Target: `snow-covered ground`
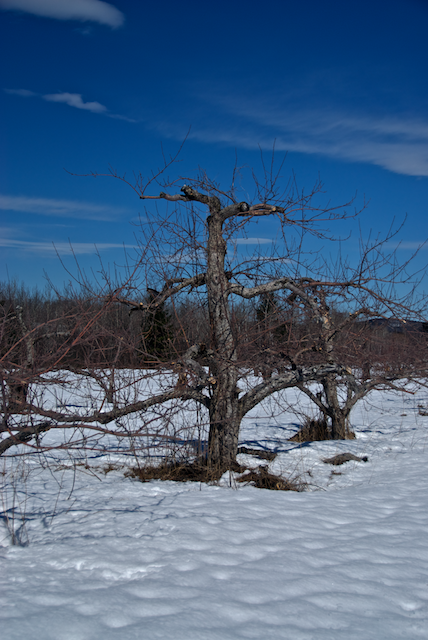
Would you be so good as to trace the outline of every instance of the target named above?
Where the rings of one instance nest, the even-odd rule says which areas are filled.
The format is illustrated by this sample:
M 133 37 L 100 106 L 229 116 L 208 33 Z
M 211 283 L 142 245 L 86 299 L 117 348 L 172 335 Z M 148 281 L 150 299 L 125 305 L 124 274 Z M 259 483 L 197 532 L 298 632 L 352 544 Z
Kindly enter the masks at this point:
M 88 466 L 76 466 L 72 460 L 54 463 L 55 451 L 40 458 L 5 458 L 2 490 L 3 516 L 0 528 L 0 636 L 8 640 L 129 640 L 133 639 L 204 640 L 270 639 L 305 640 L 382 640 L 428 638 L 428 416 L 419 415 L 418 405 L 427 406 L 428 392 L 418 391 L 414 396 L 375 392 L 352 413 L 352 423 L 358 436 L 356 441 L 313 443 L 301 446 L 286 441 L 297 429 L 296 418 L 290 412 L 270 418 L 270 407 L 261 407 L 245 420 L 241 443 L 279 451 L 269 469 L 307 484 L 302 493 L 261 490 L 236 483 L 236 478 L 225 477 L 219 485 L 154 481 L 144 484 L 124 476 L 123 469 L 103 473 L 106 458 L 88 458 Z M 336 467 L 322 463 L 323 458 L 345 452 L 368 456 L 368 462 L 352 462 Z M 10 530 L 14 527 L 19 544 L 11 545 Z M 252 458 L 252 464 L 268 464 Z

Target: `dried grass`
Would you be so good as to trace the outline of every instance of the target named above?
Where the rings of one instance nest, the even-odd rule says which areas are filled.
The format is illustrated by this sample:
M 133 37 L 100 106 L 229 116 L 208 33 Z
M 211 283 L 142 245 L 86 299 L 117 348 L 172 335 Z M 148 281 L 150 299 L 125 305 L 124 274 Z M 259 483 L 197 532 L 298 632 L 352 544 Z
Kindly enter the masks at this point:
M 128 470 L 125 475 L 136 479 L 142 482 L 148 482 L 152 480 L 172 481 L 181 482 L 195 482 L 214 483 L 218 481 L 222 474 L 216 469 L 211 468 L 199 461 L 191 462 L 185 462 L 165 461 L 160 464 L 155 466 L 149 465 L 138 467 L 134 467 Z M 267 466 L 261 466 L 256 469 L 250 468 L 234 463 L 230 470 L 240 475 L 235 482 L 248 484 L 263 489 L 287 491 L 303 491 L 303 486 L 285 479 L 269 472 Z
M 166 480 L 182 482 L 204 482 L 208 483 L 217 481 L 221 475 L 218 470 L 207 466 L 198 461 L 192 462 L 181 462 L 165 460 L 158 465 L 148 465 L 131 468 L 125 475 L 135 478 L 143 482 L 148 482 L 151 480 Z
M 280 491 L 294 491 L 298 492 L 303 490 L 303 485 L 292 482 L 269 472 L 267 466 L 261 466 L 256 469 L 253 469 L 243 475 L 237 479 L 237 482 L 249 484 L 258 488 Z
M 300 430 L 293 436 L 288 441 L 299 443 L 317 441 L 331 440 L 331 433 L 325 418 L 311 418 L 307 417 Z M 350 440 L 356 438 L 355 434 L 348 429 L 346 435 L 346 439 Z

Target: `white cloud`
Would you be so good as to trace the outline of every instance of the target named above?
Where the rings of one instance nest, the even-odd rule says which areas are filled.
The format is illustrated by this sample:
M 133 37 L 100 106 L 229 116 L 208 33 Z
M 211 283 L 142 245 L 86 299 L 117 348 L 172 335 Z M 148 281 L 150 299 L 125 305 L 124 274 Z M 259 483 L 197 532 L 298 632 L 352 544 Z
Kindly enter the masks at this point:
M 0 0 L 0 9 L 21 11 L 44 17 L 52 18 L 62 20 L 67 20 L 92 21 L 107 25 L 113 28 L 117 28 L 123 25 L 125 19 L 124 14 L 111 4 L 100 0 Z
M 189 138 L 211 143 L 217 143 L 243 148 L 272 150 L 274 142 L 276 150 L 320 155 L 352 162 L 370 163 L 395 173 L 414 176 L 428 176 L 428 119 L 411 115 L 389 116 L 347 111 L 340 108 L 307 108 L 303 105 L 295 104 L 285 96 L 264 99 L 224 96 L 218 91 L 216 96 L 209 95 L 210 106 L 228 113 L 228 119 L 222 117 L 218 124 L 208 126 L 194 124 Z M 159 125 L 166 135 L 183 138 L 184 126 L 173 130 L 170 123 Z
M 52 94 L 41 95 L 32 91 L 24 89 L 12 89 L 4 88 L 3 91 L 8 94 L 23 97 L 38 97 L 50 102 L 63 103 L 76 108 L 102 114 L 110 118 L 124 121 L 136 124 L 139 121 L 119 114 L 109 113 L 107 107 L 96 101 L 90 102 L 84 102 L 82 98 L 82 94 L 63 92 Z
M 133 245 L 127 245 L 115 243 L 69 243 L 61 242 L 57 243 L 40 241 L 25 241 L 5 238 L 0 238 L 0 247 L 18 249 L 34 253 L 49 255 L 53 255 L 57 254 L 64 255 L 64 254 L 73 255 L 97 254 L 99 252 L 115 249 L 122 249 L 137 248 Z
M 37 95 L 37 94 L 32 91 L 24 89 L 4 89 L 5 92 L 12 95 L 17 95 L 23 97 L 33 97 Z
M 121 120 L 132 123 L 138 123 L 139 121 L 135 119 L 127 117 L 122 115 L 114 114 L 107 113 L 106 116 L 111 118 Z
M 425 241 L 421 242 L 413 241 L 402 241 L 400 242 L 390 242 L 386 244 L 386 248 L 393 250 L 409 250 L 415 252 L 421 250 L 428 250 L 428 243 Z
M 216 129 L 198 129 L 194 127 L 190 137 L 206 142 L 217 142 L 252 149 L 272 149 L 274 144 L 277 151 L 286 151 L 322 155 L 349 161 L 373 164 L 395 173 L 414 176 L 428 176 L 428 137 L 426 133 L 428 124 L 421 122 L 391 122 L 379 121 L 374 117 L 369 126 L 362 126 L 362 123 L 343 120 L 339 123 L 340 118 L 332 115 L 330 122 L 324 122 L 324 127 L 320 125 L 319 113 L 312 113 L 312 119 L 308 116 L 306 126 L 296 122 L 292 114 L 285 114 L 281 125 L 274 126 L 267 122 L 263 124 L 272 131 L 252 127 L 235 129 L 231 131 Z
M 123 207 L 116 207 L 109 205 L 100 205 L 78 201 L 41 198 L 35 198 L 24 196 L 12 196 L 0 194 L 0 210 L 15 211 L 25 213 L 31 213 L 40 215 L 88 219 L 97 220 L 114 220 L 121 216 L 132 214 L 131 210 Z
M 42 96 L 44 100 L 54 102 L 61 102 L 73 107 L 80 109 L 83 109 L 91 111 L 95 113 L 102 113 L 107 111 L 107 107 L 106 107 L 98 102 L 83 102 L 81 94 L 78 94 L 63 92 L 64 93 L 50 94 Z
M 273 242 L 272 239 L 260 238 L 239 238 L 233 240 L 233 243 L 239 245 L 253 245 L 266 244 L 270 244 Z

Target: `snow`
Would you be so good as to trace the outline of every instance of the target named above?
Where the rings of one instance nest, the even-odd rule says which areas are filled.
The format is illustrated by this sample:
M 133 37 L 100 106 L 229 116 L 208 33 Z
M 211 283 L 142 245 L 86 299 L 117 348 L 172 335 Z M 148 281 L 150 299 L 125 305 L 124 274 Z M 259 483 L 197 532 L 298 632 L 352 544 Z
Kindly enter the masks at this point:
M 374 392 L 352 412 L 352 422 L 358 437 L 355 441 L 313 443 L 301 446 L 286 441 L 297 429 L 296 417 L 286 411 L 272 419 L 270 406 L 259 407 L 244 420 L 241 444 L 278 450 L 278 456 L 268 468 L 304 482 L 307 489 L 301 493 L 262 490 L 236 483 L 236 477 L 226 475 L 218 485 L 153 481 L 144 484 L 125 476 L 123 467 L 105 473 L 106 456 L 89 458 L 84 465 L 71 457 L 59 460 L 53 450 L 40 457 L 27 456 L 4 459 L 2 490 L 3 514 L 0 532 L 0 629 L 7 640 L 129 640 L 134 639 L 215 640 L 262 639 L 289 640 L 383 640 L 428 638 L 428 417 L 419 415 L 418 404 L 426 405 L 427 393 L 419 390 L 414 395 Z M 322 463 L 322 459 L 345 451 L 368 456 L 368 463 L 352 461 L 337 467 Z M 11 545 L 10 528 L 14 527 L 19 544 Z M 240 462 L 268 463 L 243 455 Z M 289 390 L 291 402 L 298 400 Z M 110 457 L 116 463 L 124 458 Z

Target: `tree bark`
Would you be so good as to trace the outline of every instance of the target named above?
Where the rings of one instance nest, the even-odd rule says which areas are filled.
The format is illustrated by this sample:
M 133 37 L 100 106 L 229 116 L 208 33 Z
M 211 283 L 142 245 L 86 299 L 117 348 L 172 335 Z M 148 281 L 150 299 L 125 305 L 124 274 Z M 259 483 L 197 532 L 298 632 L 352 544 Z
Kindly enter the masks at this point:
M 242 417 L 239 408 L 236 384 L 236 375 L 233 369 L 229 368 L 219 376 L 211 402 L 209 414 L 210 420 L 207 461 L 209 467 L 214 473 L 219 475 L 232 468 L 236 460 L 240 427 Z
M 235 461 L 237 453 L 239 431 L 241 419 L 237 388 L 238 374 L 236 366 L 236 347 L 231 324 L 229 300 L 230 289 L 225 270 L 226 242 L 223 237 L 222 229 L 224 218 L 217 198 L 209 198 L 210 214 L 208 218 L 207 267 L 206 279 L 208 294 L 208 303 L 211 337 L 211 348 L 214 355 L 214 375 L 216 382 L 210 404 L 210 426 L 207 459 L 208 466 L 219 475 L 230 468 Z
M 325 404 L 331 421 L 331 439 L 336 440 L 344 440 L 348 438 L 349 431 L 347 425 L 349 413 L 345 408 L 341 408 L 338 396 L 337 381 L 337 376 L 331 374 L 322 380 L 322 383 L 326 400 Z

